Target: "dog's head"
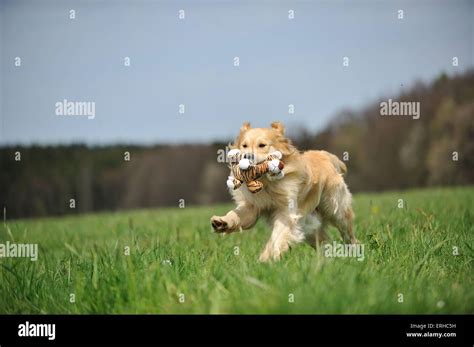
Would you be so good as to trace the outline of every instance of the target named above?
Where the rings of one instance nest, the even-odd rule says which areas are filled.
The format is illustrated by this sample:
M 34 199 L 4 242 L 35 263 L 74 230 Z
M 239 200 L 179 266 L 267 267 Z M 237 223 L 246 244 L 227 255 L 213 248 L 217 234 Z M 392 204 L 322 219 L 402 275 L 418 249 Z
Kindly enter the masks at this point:
M 294 153 L 296 149 L 285 135 L 285 129 L 282 123 L 278 122 L 273 122 L 270 128 L 251 128 L 250 123 L 245 122 L 240 130 L 240 132 L 233 145 L 229 146 L 233 149 L 238 149 L 243 153 L 243 157 L 249 159 L 254 164 L 260 163 L 266 160 L 267 156 L 272 152 L 279 151 L 283 154 L 283 158 L 287 157 Z

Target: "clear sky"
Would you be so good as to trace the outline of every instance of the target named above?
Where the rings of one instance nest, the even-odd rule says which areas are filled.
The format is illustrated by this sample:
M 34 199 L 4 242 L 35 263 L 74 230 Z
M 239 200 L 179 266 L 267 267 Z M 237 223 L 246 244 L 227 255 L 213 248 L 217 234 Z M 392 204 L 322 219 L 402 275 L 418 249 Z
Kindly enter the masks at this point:
M 419 80 L 429 82 L 442 72 L 449 74 L 460 73 L 473 65 L 473 39 L 474 1 L 194 1 L 41 1 L 1 1 L 1 103 L 0 144 L 53 144 L 79 142 L 90 144 L 130 143 L 143 144 L 228 140 L 235 135 L 242 122 L 248 120 L 259 126 L 266 126 L 273 120 L 302 125 L 313 131 L 323 128 L 337 112 L 345 108 L 358 108 L 380 97 L 395 95 Z M 95 118 L 55 115 L 56 103 L 63 100 L 95 102 Z M 288 114 L 288 104 L 295 105 L 295 114 Z M 452 57 L 458 57 L 459 67 L 452 67 Z M 185 20 L 178 19 L 180 8 L 185 10 Z M 186 105 L 184 115 L 177 112 L 180 104 Z M 295 19 L 288 19 L 288 10 L 294 10 Z M 240 66 L 234 67 L 234 57 L 240 57 Z M 343 57 L 349 57 L 349 66 L 343 67 Z M 130 57 L 130 66 L 124 66 L 124 57 Z M 15 66 L 15 57 L 21 58 L 21 66 Z M 70 19 L 70 9 L 75 10 L 75 19 Z M 398 10 L 403 10 L 403 20 L 398 19 Z

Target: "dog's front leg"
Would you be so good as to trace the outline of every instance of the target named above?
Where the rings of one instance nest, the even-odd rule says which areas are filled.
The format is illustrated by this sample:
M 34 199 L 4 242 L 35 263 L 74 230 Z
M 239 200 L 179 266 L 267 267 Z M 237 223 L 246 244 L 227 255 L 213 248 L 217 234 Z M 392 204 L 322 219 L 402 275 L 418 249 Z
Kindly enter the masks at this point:
M 259 260 L 262 262 L 266 262 L 272 260 L 279 260 L 282 254 L 287 251 L 292 244 L 298 243 L 304 240 L 304 236 L 298 225 L 298 218 L 296 215 L 287 213 L 277 213 L 274 218 L 272 234 L 263 251 L 260 256 Z
M 252 227 L 256 222 L 258 218 L 258 210 L 253 206 L 247 203 L 243 203 L 227 213 L 225 216 L 215 216 L 211 217 L 211 224 L 215 232 L 222 233 L 227 233 L 235 231 L 242 229 L 248 229 Z

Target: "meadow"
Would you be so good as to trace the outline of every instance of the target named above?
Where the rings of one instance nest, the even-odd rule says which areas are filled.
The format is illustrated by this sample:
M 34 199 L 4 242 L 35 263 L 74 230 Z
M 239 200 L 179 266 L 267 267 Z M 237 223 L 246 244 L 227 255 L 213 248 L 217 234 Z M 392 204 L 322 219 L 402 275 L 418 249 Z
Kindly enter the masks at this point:
M 258 263 L 258 256 L 270 234 L 270 229 L 262 220 L 251 230 L 223 236 L 212 233 L 209 223 L 210 215 L 225 213 L 232 205 L 224 205 L 113 212 L 38 219 L 11 220 L 0 227 L 0 242 L 37 243 L 39 248 L 38 261 L 22 258 L 0 258 L 0 313 L 90 313 L 303 313 L 307 314 L 350 313 L 474 313 L 474 278 L 473 274 L 474 240 L 474 187 L 425 189 L 375 194 L 357 194 L 354 198 L 356 236 L 364 246 L 365 255 L 363 262 L 353 258 L 327 258 L 322 249 L 315 250 L 305 244 L 295 246 L 277 263 Z M 330 229 L 332 239 L 340 241 L 336 229 Z

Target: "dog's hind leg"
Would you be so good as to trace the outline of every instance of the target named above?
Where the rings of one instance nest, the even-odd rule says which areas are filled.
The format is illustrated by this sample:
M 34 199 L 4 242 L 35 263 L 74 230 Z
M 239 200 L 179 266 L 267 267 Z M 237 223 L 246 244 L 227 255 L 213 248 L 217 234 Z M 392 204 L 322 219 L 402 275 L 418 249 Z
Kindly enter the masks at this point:
M 358 242 L 354 234 L 353 229 L 353 223 L 354 215 L 351 204 L 352 204 L 352 197 L 345 183 L 342 183 L 337 189 L 335 195 L 331 199 L 330 207 L 332 211 L 332 215 L 330 219 L 334 225 L 339 231 L 345 243 L 350 243 L 354 244 Z
M 345 243 L 351 243 L 353 244 L 358 243 L 353 231 L 353 219 L 354 215 L 351 207 L 349 207 L 336 216 L 334 220 L 334 224 L 339 231 Z
M 324 243 L 328 240 L 328 236 L 326 230 L 326 224 L 322 217 L 319 213 L 315 211 L 311 214 L 305 217 L 301 224 L 302 224 L 302 229 L 305 236 L 305 240 L 308 244 L 314 248 L 317 248 L 320 244 Z

